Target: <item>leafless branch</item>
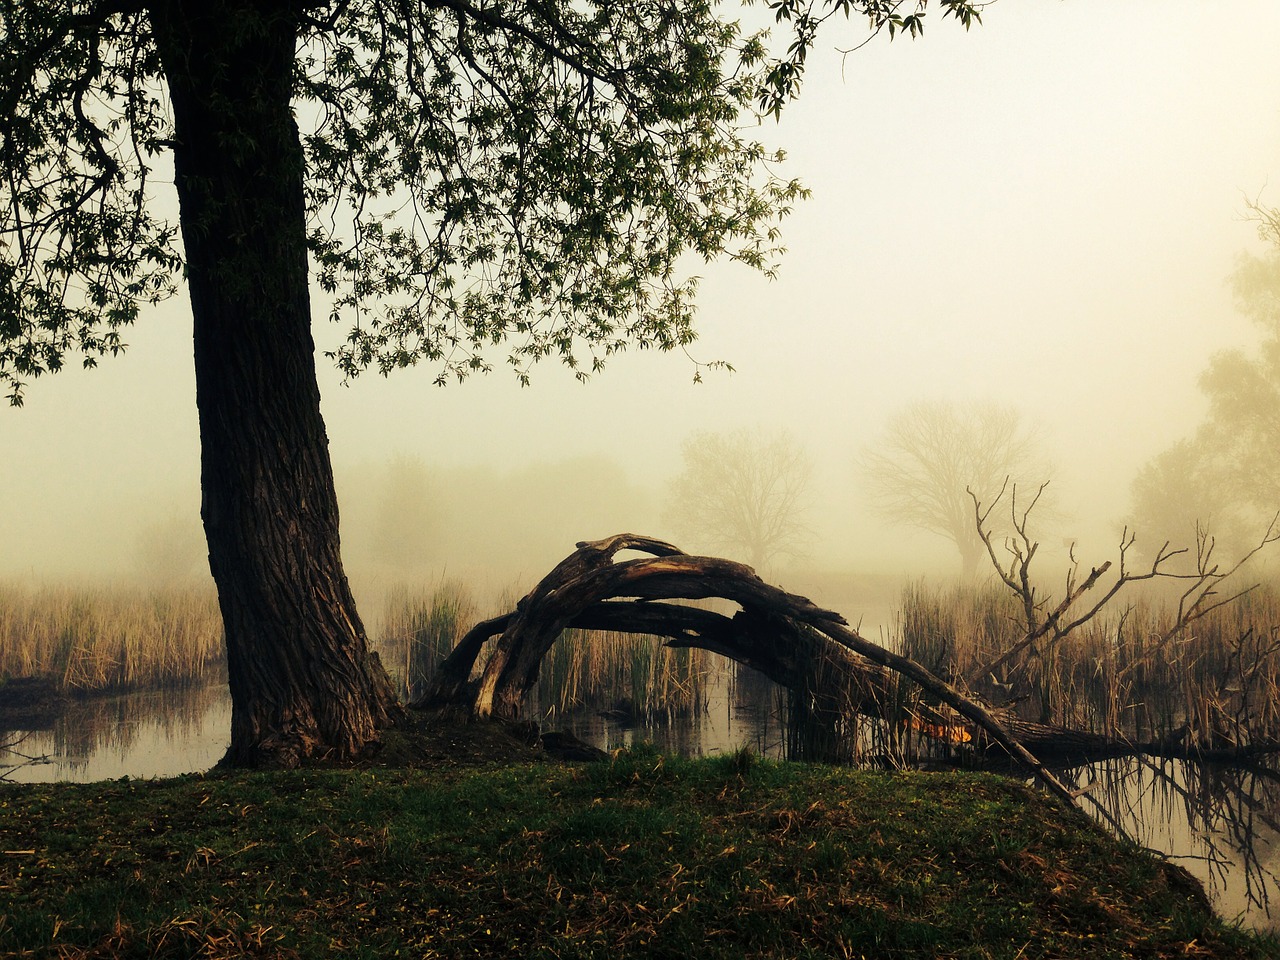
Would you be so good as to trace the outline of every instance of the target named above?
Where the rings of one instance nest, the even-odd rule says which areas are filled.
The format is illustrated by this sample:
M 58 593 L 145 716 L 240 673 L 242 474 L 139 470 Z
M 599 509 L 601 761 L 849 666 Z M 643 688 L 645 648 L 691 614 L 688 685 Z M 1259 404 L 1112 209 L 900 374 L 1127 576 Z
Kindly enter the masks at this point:
M 1063 598 L 1052 610 L 1044 613 L 1045 600 L 1038 599 L 1031 575 L 1031 562 L 1038 546 L 1028 532 L 1030 515 L 1044 489 L 1043 485 L 1027 507 L 1019 512 L 1016 500 L 1016 484 L 1011 488 L 1010 507 L 1016 535 L 1006 545 L 1012 557 L 1007 568 L 999 559 L 993 541 L 990 518 L 1009 485 L 1007 481 L 996 498 L 984 506 L 972 490 L 968 491 L 973 502 L 975 525 L 997 574 L 1022 605 L 1025 635 L 1007 650 L 971 671 L 969 682 L 1000 672 L 1007 664 L 1042 639 L 1046 648 L 1057 644 L 1079 628 L 1095 619 L 1122 591 L 1136 583 L 1158 579 L 1191 581 L 1180 597 L 1174 622 L 1161 637 L 1162 643 L 1181 633 L 1188 625 L 1257 588 L 1256 584 L 1219 598 L 1217 587 L 1236 573 L 1261 550 L 1280 539 L 1280 514 L 1273 518 L 1259 542 L 1223 572 L 1213 561 L 1214 540 L 1204 528 L 1198 528 L 1195 572 L 1181 573 L 1167 569 L 1168 562 L 1189 551 L 1171 548 L 1168 542 L 1162 545 L 1148 569 L 1132 573 L 1127 560 L 1137 538 L 1127 527 L 1122 532 L 1118 549 L 1118 569 L 1115 580 L 1079 615 L 1071 617 L 1072 608 L 1094 589 L 1113 564 L 1110 560 L 1092 569 L 1082 582 L 1076 584 L 1076 563 L 1073 545 Z
M 13 773 L 17 770 L 32 766 L 49 764 L 53 762 L 51 757 L 45 754 L 35 755 L 26 754 L 16 748 L 31 734 L 25 733 L 0 733 L 0 756 L 10 756 L 19 758 L 18 763 L 0 762 L 0 782 L 11 781 Z

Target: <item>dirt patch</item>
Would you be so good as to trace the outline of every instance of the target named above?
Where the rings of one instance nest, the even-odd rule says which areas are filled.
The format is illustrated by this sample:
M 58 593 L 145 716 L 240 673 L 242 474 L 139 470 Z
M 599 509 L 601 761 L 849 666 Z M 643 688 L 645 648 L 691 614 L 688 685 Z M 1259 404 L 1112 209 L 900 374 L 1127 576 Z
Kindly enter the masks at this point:
M 571 735 L 560 731 L 543 732 L 533 723 L 475 719 L 453 710 L 408 710 L 406 719 L 394 728 L 384 732 L 380 745 L 358 765 L 397 767 L 465 767 L 546 761 L 586 761 L 605 758 L 607 754 Z

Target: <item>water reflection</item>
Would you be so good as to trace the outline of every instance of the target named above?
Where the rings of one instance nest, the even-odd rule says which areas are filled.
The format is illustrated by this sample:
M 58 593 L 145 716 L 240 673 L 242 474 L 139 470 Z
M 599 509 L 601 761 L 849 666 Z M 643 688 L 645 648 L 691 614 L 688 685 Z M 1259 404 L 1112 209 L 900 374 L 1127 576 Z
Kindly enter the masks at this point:
M 683 716 L 624 717 L 611 712 L 578 711 L 558 724 L 595 747 L 609 751 L 643 742 L 652 743 L 661 750 L 686 756 L 700 756 L 734 750 L 745 746 L 764 756 L 783 758 L 787 750 L 787 733 L 784 721 L 784 704 L 776 686 L 756 672 L 727 665 L 718 667 L 705 677 L 704 698 L 698 710 Z
M 1071 771 L 1067 776 L 1079 789 L 1090 785 L 1089 796 L 1101 807 L 1100 820 L 1113 821 L 1137 842 L 1162 853 L 1201 880 L 1220 914 L 1260 929 L 1280 930 L 1280 879 L 1280 770 L 1273 766 L 1228 767 L 1136 757 L 1108 761 Z M 74 703 L 45 730 L 30 731 L 17 748 L 26 756 L 48 754 L 52 763 L 17 767 L 8 778 L 19 782 L 104 780 L 122 777 L 161 777 L 208 769 L 220 759 L 228 743 L 231 704 L 222 683 L 201 687 Z M 668 751 L 699 756 L 746 746 L 767 757 L 787 755 L 786 702 L 772 686 L 758 682 L 751 673 L 724 668 L 710 680 L 702 707 L 686 716 L 635 720 L 586 710 L 556 723 L 606 751 L 647 740 Z M 21 759 L 0 749 L 0 769 Z
M 0 744 L 20 738 L 13 750 L 0 749 L 0 773 L 12 766 L 7 778 L 16 782 L 74 781 L 83 782 L 130 777 L 164 777 L 209 769 L 221 758 L 229 743 L 231 704 L 225 684 L 217 683 L 204 685 L 69 702 L 47 730 L 15 731 L 16 736 L 0 738 Z M 48 762 L 30 763 L 23 758 L 47 758 Z
M 1280 837 L 1280 776 L 1274 766 L 1226 766 L 1179 760 L 1154 760 L 1138 756 L 1111 760 L 1071 771 L 1070 775 L 1078 789 L 1089 785 L 1092 802 L 1083 805 L 1105 821 L 1113 822 L 1137 843 L 1163 854 L 1198 878 L 1209 893 L 1219 914 L 1230 919 L 1241 918 L 1247 926 L 1280 931 L 1280 911 L 1274 911 L 1280 892 L 1278 841 Z

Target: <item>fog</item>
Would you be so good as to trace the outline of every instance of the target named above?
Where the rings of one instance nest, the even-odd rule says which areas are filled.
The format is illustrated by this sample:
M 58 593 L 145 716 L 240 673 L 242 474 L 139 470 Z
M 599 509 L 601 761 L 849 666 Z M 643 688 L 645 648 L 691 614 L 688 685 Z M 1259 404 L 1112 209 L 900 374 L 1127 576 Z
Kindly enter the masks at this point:
M 698 342 L 687 355 L 628 352 L 585 385 L 550 361 L 523 390 L 505 370 L 441 389 L 422 368 L 346 383 L 320 358 L 323 403 L 339 487 L 348 564 L 356 583 L 482 576 L 524 588 L 581 540 L 629 530 L 677 539 L 662 504 L 693 431 L 787 430 L 802 442 L 814 466 L 804 523 L 814 532 L 799 568 L 835 576 L 955 572 L 954 547 L 935 535 L 890 524 L 872 511 L 855 464 L 895 412 L 920 399 L 1012 404 L 1038 432 L 1057 498 L 1045 540 L 1080 539 L 1084 558 L 1103 558 L 1125 517 L 1130 482 L 1143 463 L 1195 428 L 1205 409 L 1196 378 L 1214 351 L 1249 343 L 1256 334 L 1237 312 L 1226 282 L 1240 252 L 1263 249 L 1244 213 L 1249 197 L 1280 204 L 1280 92 L 1274 60 L 1280 45 L 1280 6 L 1269 0 L 1164 3 L 1042 2 L 993 4 L 971 34 L 933 14 L 922 40 L 878 40 L 845 58 L 835 51 L 857 38 L 831 31 L 811 58 L 804 94 L 760 136 L 789 152 L 786 170 L 814 191 L 783 225 L 788 252 L 773 282 L 731 263 L 689 264 L 702 278 Z M 198 444 L 187 303 L 180 298 L 148 313 L 127 335 L 128 355 L 31 383 L 24 408 L 0 410 L 0 575 L 48 580 L 198 573 Z M 710 371 L 695 385 L 695 361 L 728 360 L 736 372 Z M 344 332 L 317 325 L 321 350 Z

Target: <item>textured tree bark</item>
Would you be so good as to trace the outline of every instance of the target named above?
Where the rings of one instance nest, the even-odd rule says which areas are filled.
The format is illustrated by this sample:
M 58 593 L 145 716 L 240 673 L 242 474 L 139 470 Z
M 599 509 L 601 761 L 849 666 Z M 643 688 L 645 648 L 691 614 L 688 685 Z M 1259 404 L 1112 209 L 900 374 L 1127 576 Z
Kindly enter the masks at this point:
M 151 18 L 169 86 L 175 129 L 174 160 L 194 324 L 194 355 L 202 455 L 202 515 L 225 629 L 233 710 L 231 740 L 224 762 L 236 765 L 292 765 L 308 757 L 356 755 L 400 714 L 394 691 L 376 655 L 371 653 L 340 560 L 337 505 L 316 377 L 309 302 L 302 150 L 291 107 L 297 24 L 287 5 L 234 0 L 176 0 L 152 4 Z

